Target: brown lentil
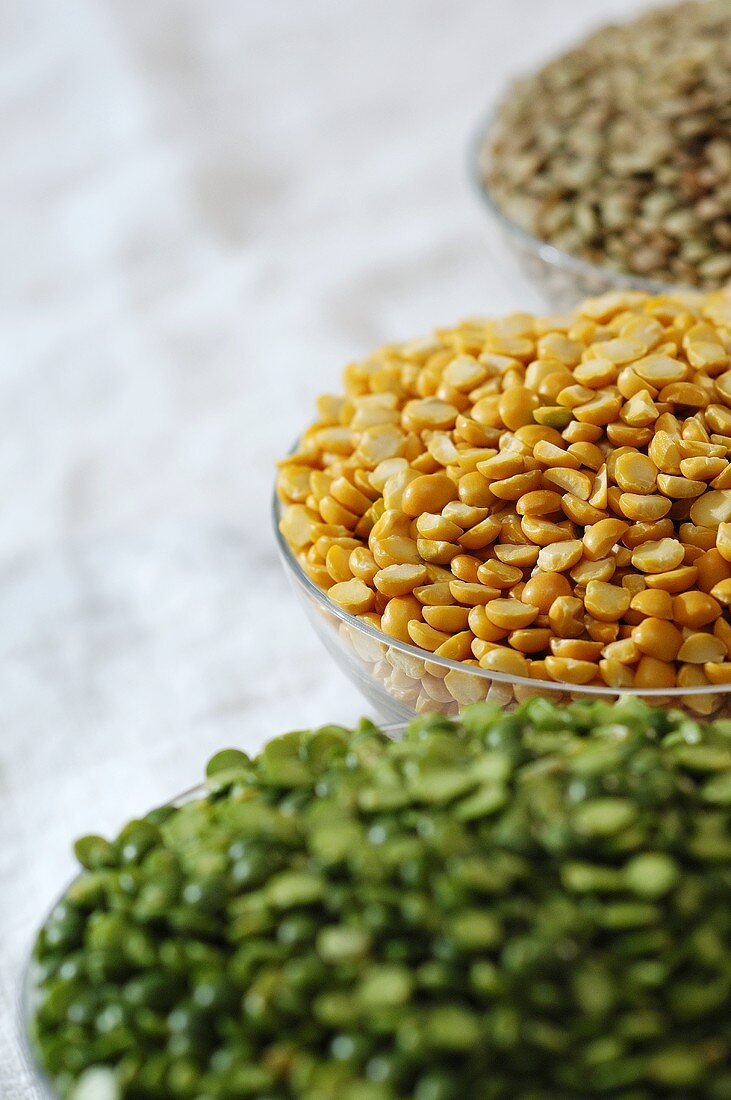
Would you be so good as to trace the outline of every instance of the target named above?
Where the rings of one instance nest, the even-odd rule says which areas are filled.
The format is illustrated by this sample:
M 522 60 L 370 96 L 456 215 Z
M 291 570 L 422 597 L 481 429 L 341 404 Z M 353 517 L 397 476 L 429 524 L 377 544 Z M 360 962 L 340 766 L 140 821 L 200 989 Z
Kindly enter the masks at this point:
M 283 504 L 281 531 L 305 572 L 339 607 L 393 638 L 433 653 L 419 702 L 474 699 L 461 674 L 447 678 L 441 657 L 532 680 L 660 689 L 725 683 L 731 652 L 731 293 L 670 298 L 626 292 L 588 300 L 567 317 L 535 318 L 525 314 L 494 321 L 471 320 L 428 341 L 389 346 L 345 370 L 345 397 L 322 399 L 319 420 L 304 432 L 296 452 L 281 463 L 277 488 Z M 406 699 L 409 679 L 422 678 L 411 656 L 366 642 L 373 661 L 394 677 L 394 692 Z
M 672 284 L 712 288 L 723 284 L 731 274 L 731 119 L 729 112 L 728 72 L 731 65 L 731 6 L 727 0 L 668 4 L 626 22 L 604 27 L 535 73 L 517 82 L 501 105 L 486 137 L 479 163 L 484 187 L 505 215 L 529 233 L 585 260 L 636 276 Z M 660 389 L 660 400 L 700 404 L 700 396 L 669 396 L 661 387 L 675 384 L 699 387 L 690 370 L 667 372 L 655 364 L 646 375 L 637 365 L 639 343 L 654 353 L 665 341 L 665 334 L 652 325 L 631 320 L 594 348 L 601 366 L 578 370 L 576 380 L 585 385 L 609 385 L 615 381 L 607 364 L 632 364 L 635 374 Z M 688 338 L 687 367 L 718 372 L 725 368 L 724 348 L 714 329 L 699 319 Z M 561 358 L 570 367 L 575 365 L 574 341 L 565 341 L 573 352 Z M 565 347 L 562 341 L 541 337 L 547 347 Z M 605 321 L 600 308 L 593 320 Z

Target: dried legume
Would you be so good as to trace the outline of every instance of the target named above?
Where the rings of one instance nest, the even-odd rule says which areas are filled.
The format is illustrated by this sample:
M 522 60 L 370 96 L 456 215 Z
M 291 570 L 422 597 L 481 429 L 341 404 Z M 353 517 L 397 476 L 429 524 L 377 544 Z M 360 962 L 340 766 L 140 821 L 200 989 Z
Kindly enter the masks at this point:
M 484 186 L 506 215 L 528 232 L 590 262 L 666 283 L 714 288 L 731 277 L 731 115 L 729 111 L 728 74 L 731 63 L 731 4 L 724 0 L 667 5 L 624 23 L 604 27 L 534 74 L 518 82 L 501 105 L 486 140 L 481 163 Z M 608 340 L 597 356 L 619 366 L 637 360 L 632 348 L 655 338 L 652 324 L 632 326 Z M 716 365 L 717 348 L 713 335 L 700 322 L 695 331 L 691 367 L 703 369 Z M 664 357 L 634 371 L 656 387 L 689 381 L 663 368 Z M 610 365 L 579 373 L 579 380 L 589 385 L 613 383 Z M 631 408 L 651 417 L 652 400 L 646 395 Z M 660 401 L 671 399 L 661 390 Z
M 423 341 L 388 346 L 345 370 L 345 395 L 320 403 L 320 417 L 303 435 L 296 452 L 282 462 L 277 487 L 283 506 L 281 529 L 303 569 L 339 606 L 392 638 L 437 655 L 533 680 L 646 688 L 689 687 L 687 666 L 713 665 L 714 684 L 728 673 L 729 649 L 716 646 L 717 622 L 731 631 L 731 433 L 731 396 L 731 292 L 668 298 L 633 292 L 589 299 L 568 316 L 539 318 L 524 314 L 492 321 L 475 319 Z M 435 660 L 436 680 L 419 706 L 458 686 L 457 704 L 465 701 L 461 679 L 448 680 Z M 588 657 L 552 649 L 554 639 L 602 645 Z M 638 642 L 633 660 L 611 646 L 627 638 Z M 646 426 L 636 418 L 639 398 L 653 414 Z M 376 657 L 389 677 L 394 666 L 387 651 Z M 488 646 L 514 651 L 520 657 L 492 656 Z M 621 382 L 627 370 L 638 380 L 638 390 Z M 348 511 L 334 522 L 331 500 Z M 395 689 L 406 702 L 408 688 L 402 678 Z
M 222 752 L 208 764 L 208 794 L 128 823 L 115 840 L 85 837 L 75 847 L 82 871 L 45 922 L 34 949 L 31 1032 L 38 1059 L 63 1100 L 238 1100 L 245 1097 L 284 1100 L 583 1100 L 588 1096 L 721 1100 L 731 1084 L 731 723 L 697 724 L 678 711 L 651 710 L 636 699 L 559 708 L 535 698 L 510 715 L 482 703 L 456 723 L 435 715 L 417 719 L 396 744 L 367 721 L 351 732 L 334 725 L 274 739 L 253 761 L 234 749 Z

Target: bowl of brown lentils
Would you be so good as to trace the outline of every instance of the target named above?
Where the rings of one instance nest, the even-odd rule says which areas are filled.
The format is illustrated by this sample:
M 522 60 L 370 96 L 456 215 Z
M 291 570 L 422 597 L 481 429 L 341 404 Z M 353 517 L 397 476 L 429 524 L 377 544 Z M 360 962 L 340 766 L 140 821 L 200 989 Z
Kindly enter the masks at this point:
M 541 289 L 552 306 L 563 308 L 583 295 L 630 287 L 656 293 L 674 287 L 717 289 L 731 277 L 731 0 L 693 0 L 652 10 L 631 21 L 602 28 L 547 65 L 515 83 L 478 135 L 473 167 L 484 203 L 528 275 Z
M 275 509 L 282 558 L 317 632 L 339 664 L 383 714 L 396 718 L 434 710 L 454 715 L 465 705 L 487 699 L 509 709 L 537 694 L 557 702 L 634 694 L 705 717 L 731 714 L 731 292 L 669 296 L 615 291 L 585 301 L 568 314 L 538 317 L 523 312 L 494 320 L 474 319 L 406 343 L 389 344 L 345 369 L 343 390 L 318 398 L 316 416 L 279 468 Z

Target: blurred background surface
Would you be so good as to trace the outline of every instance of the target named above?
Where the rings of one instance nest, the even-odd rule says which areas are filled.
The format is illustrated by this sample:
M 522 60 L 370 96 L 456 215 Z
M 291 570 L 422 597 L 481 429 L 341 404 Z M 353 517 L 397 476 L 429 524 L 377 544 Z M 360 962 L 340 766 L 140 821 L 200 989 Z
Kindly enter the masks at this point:
M 20 968 L 36 925 L 71 873 L 70 842 L 84 830 L 108 830 L 197 780 L 207 756 L 226 743 L 255 749 L 267 736 L 295 725 L 354 719 L 366 709 L 317 643 L 285 582 L 274 553 L 269 514 L 274 465 L 308 417 L 316 394 L 336 386 L 341 366 L 388 339 L 406 338 L 469 314 L 541 307 L 492 236 L 467 177 L 467 150 L 476 126 L 510 79 L 595 25 L 638 9 L 636 0 L 289 0 L 269 3 L 182 0 L 4 0 L 0 5 L 1 268 L 0 367 L 0 883 L 0 1096 L 5 1100 L 35 1097 L 17 1044 L 16 1003 Z

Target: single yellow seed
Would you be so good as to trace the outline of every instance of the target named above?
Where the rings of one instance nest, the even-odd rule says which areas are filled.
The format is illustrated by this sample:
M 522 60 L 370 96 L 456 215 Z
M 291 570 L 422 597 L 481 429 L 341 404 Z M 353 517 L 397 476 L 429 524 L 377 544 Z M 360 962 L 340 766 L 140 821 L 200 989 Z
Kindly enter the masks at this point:
M 458 410 L 448 403 L 431 398 L 411 400 L 405 406 L 402 413 L 402 423 L 404 428 L 409 431 L 420 431 L 425 429 L 438 430 L 445 430 L 453 427 L 457 416 Z
M 680 593 L 672 599 L 672 616 L 680 626 L 696 629 L 716 621 L 721 614 L 720 603 L 707 593 L 695 591 Z
M 501 589 L 510 588 L 521 580 L 523 575 L 521 569 L 504 563 L 494 559 L 490 559 L 479 566 L 477 570 L 477 579 L 482 583 Z
M 711 396 L 702 386 L 687 382 L 674 382 L 664 386 L 658 395 L 661 402 L 670 403 L 676 406 L 684 406 L 698 408 L 705 408 L 709 403 Z
M 629 592 L 624 588 L 598 580 L 592 580 L 587 583 L 584 603 L 587 611 L 596 619 L 607 622 L 616 621 L 622 617 L 629 607 L 631 597 Z
M 610 556 L 594 561 L 587 559 L 581 561 L 570 570 L 570 574 L 576 585 L 585 587 L 592 581 L 608 582 L 612 577 L 617 567 L 617 561 L 616 556 Z
M 587 502 L 570 493 L 566 493 L 562 499 L 562 507 L 565 514 L 572 521 L 582 526 L 592 525 L 606 518 L 606 512 L 594 507 Z
M 676 569 L 657 574 L 647 575 L 646 580 L 648 587 L 663 590 L 675 594 L 686 591 L 694 584 L 699 573 L 696 565 L 682 566 Z
M 610 385 L 615 382 L 619 373 L 619 365 L 606 358 L 597 357 L 585 361 L 574 368 L 573 374 L 577 381 L 591 389 L 597 389 Z
M 538 408 L 540 402 L 538 396 L 532 391 L 522 386 L 513 386 L 504 392 L 500 397 L 498 405 L 498 410 L 500 417 L 507 428 L 514 430 L 522 426 L 533 423 L 533 411 Z
M 464 549 L 471 550 L 480 550 L 494 542 L 500 533 L 502 526 L 501 520 L 495 516 L 490 516 L 466 530 L 458 536 L 459 545 Z
M 325 559 L 325 563 L 329 574 L 335 582 L 345 582 L 352 578 L 353 574 L 350 567 L 350 554 L 348 550 L 338 545 L 333 545 L 328 549 Z
M 518 499 L 516 505 L 516 511 L 518 515 L 546 516 L 554 514 L 561 511 L 561 494 L 545 489 L 540 489 L 525 494 Z
M 389 598 L 409 594 L 417 587 L 425 584 L 429 578 L 425 565 L 411 564 L 398 564 L 383 568 L 374 575 L 374 584 L 377 590 Z
M 605 510 L 608 505 L 608 473 L 606 465 L 602 465 L 598 471 L 594 481 L 592 492 L 588 499 L 588 503 L 592 506 L 600 510 Z
M 600 521 L 586 529 L 583 538 L 584 552 L 590 560 L 594 561 L 605 557 L 616 543 L 620 541 L 625 533 L 629 528 L 629 524 L 622 520 L 611 518 L 607 518 Z
M 623 492 L 619 499 L 619 506 L 624 516 L 631 520 L 639 522 L 655 522 L 667 515 L 671 507 L 671 501 L 664 496 L 656 495 L 646 495 Z
M 550 644 L 551 651 L 554 656 L 587 661 L 597 661 L 601 655 L 603 646 L 602 642 L 582 639 L 572 639 L 552 638 Z
M 495 497 L 491 490 L 491 483 L 479 471 L 475 470 L 460 477 L 458 488 L 460 501 L 464 504 L 477 508 L 486 508 L 495 503 Z
M 447 566 L 453 558 L 460 553 L 460 546 L 441 540 L 432 540 L 417 538 L 416 543 L 417 550 L 422 560 L 433 565 Z
M 546 470 L 543 475 L 543 480 L 551 487 L 556 487 L 563 493 L 569 493 L 586 502 L 593 491 L 593 479 L 583 472 L 566 468 L 558 468 L 551 470 Z
M 375 575 L 378 570 L 377 564 L 371 552 L 367 547 L 359 546 L 351 551 L 348 562 L 351 574 L 371 586 Z
M 635 594 L 631 599 L 630 608 L 646 616 L 658 619 L 671 620 L 678 617 L 674 607 L 674 601 L 669 593 L 661 590 L 645 589 Z M 683 597 L 675 597 L 679 599 Z
M 345 611 L 354 615 L 361 615 L 372 610 L 375 605 L 375 594 L 361 579 L 355 578 L 351 580 L 334 584 L 328 591 L 328 596 Z
M 540 440 L 533 449 L 533 457 L 542 464 L 550 468 L 562 467 L 579 470 L 581 463 L 577 456 L 547 440 Z
M 401 503 L 401 507 L 405 514 L 412 517 L 419 517 L 423 512 L 438 513 L 449 503 L 458 498 L 458 489 L 454 482 L 445 474 L 433 474 L 415 478 L 404 488 Z
M 516 501 L 525 494 L 540 489 L 542 484 L 543 476 L 540 470 L 532 470 L 498 481 L 490 482 L 490 489 L 493 495 L 501 500 L 510 501 Z
M 303 504 L 293 504 L 286 509 L 280 522 L 280 530 L 289 544 L 296 548 L 300 548 L 306 546 L 312 541 L 313 525 L 317 518 L 315 514 Z
M 721 662 L 719 663 L 709 662 L 704 665 L 704 672 L 710 683 L 717 685 L 722 685 L 731 684 L 731 662 Z
M 645 573 L 660 573 L 675 569 L 684 561 L 684 549 L 681 543 L 671 538 L 665 538 L 658 541 L 649 541 L 642 544 L 633 551 L 631 560 L 634 567 Z
M 584 623 L 583 618 L 584 606 L 582 600 L 574 596 L 565 596 L 556 598 L 548 614 L 549 624 L 555 635 L 564 638 L 573 638 L 580 637 L 584 632 Z
M 674 687 L 676 683 L 676 673 L 673 664 L 645 654 L 636 667 L 633 686 L 637 688 L 657 689 Z
M 443 376 L 445 381 L 451 386 L 458 390 L 468 392 L 481 384 L 487 376 L 487 369 L 471 356 L 462 354 L 456 357 L 449 362 L 445 368 Z
M 551 642 L 552 636 L 549 628 L 543 628 L 533 627 L 516 629 L 509 634 L 507 639 L 511 647 L 525 654 L 533 654 L 546 650 Z
M 467 505 L 460 500 L 456 500 L 451 502 L 442 509 L 442 516 L 451 522 L 453 522 L 463 530 L 470 528 L 488 518 L 489 512 L 487 508 L 483 508 Z
M 429 540 L 455 542 L 462 536 L 462 528 L 441 515 L 425 512 L 416 518 L 416 527 L 419 535 Z
M 493 599 L 485 604 L 485 612 L 490 621 L 502 629 L 513 630 L 529 626 L 536 618 L 539 612 L 537 607 L 527 605 L 516 599 Z
M 573 533 L 568 529 L 557 524 L 540 517 L 524 516 L 521 521 L 520 527 L 524 535 L 533 543 L 539 546 L 544 547 L 560 541 L 568 541 L 573 539 Z
M 584 551 L 584 545 L 578 538 L 542 546 L 537 553 L 537 565 L 540 570 L 548 572 L 562 572 L 577 564 L 580 560 Z
M 598 663 L 565 657 L 547 656 L 545 660 L 545 667 L 551 679 L 576 684 L 587 684 L 598 674 Z
M 458 580 L 454 580 L 449 583 L 450 592 L 457 602 L 471 606 L 479 604 L 486 604 L 497 597 L 500 593 L 497 588 L 484 585 L 480 583 L 474 583 Z
M 725 458 L 719 458 L 699 456 L 680 459 L 680 472 L 686 478 L 692 480 L 706 481 L 714 479 L 727 468 L 728 464 Z
M 649 541 L 656 541 L 666 537 L 673 537 L 675 530 L 673 522 L 668 516 L 655 522 L 637 522 L 632 524 L 623 535 L 621 541 L 629 550 L 633 550 L 643 543 Z
M 433 652 L 441 645 L 449 640 L 450 634 L 435 629 L 427 624 L 416 620 L 411 620 L 408 624 L 408 633 L 412 642 L 420 648 Z
M 523 654 L 507 647 L 495 646 L 480 659 L 480 667 L 487 670 L 513 676 L 525 677 L 529 676 L 529 663 Z
M 587 467 L 595 471 L 599 471 L 604 464 L 604 455 L 600 448 L 591 442 L 585 441 L 577 441 L 570 444 L 568 448 L 569 453 L 575 455 L 584 467 Z
M 712 634 L 701 632 L 692 634 L 684 640 L 677 655 L 678 660 L 692 664 L 703 664 L 707 662 L 720 663 L 727 657 L 726 647 L 722 640 Z
M 606 358 L 617 364 L 629 363 L 639 359 L 646 354 L 649 346 L 641 339 L 616 338 L 603 342 L 598 342 L 593 345 L 593 350 L 595 354 Z
M 422 605 L 435 605 L 446 606 L 451 605 L 455 602 L 450 590 L 450 581 L 435 582 L 415 589 L 413 594 Z
M 459 706 L 462 707 L 485 700 L 485 689 L 483 681 L 478 677 L 466 671 L 462 672 L 457 670 L 449 669 L 444 678 L 444 684 Z M 470 663 L 465 660 L 465 664 Z
M 372 502 L 368 496 L 361 492 L 344 476 L 334 479 L 330 487 L 330 492 L 333 498 L 354 514 L 361 516 L 370 506 Z
M 525 458 L 522 454 L 514 451 L 504 451 L 477 463 L 477 470 L 487 478 L 491 480 L 502 480 L 524 472 L 526 467 Z
M 409 538 L 411 533 L 411 522 L 399 509 L 386 509 L 375 522 L 370 532 L 370 540 L 377 541 L 392 535 L 396 535 Z
M 657 477 L 657 469 L 651 459 L 644 454 L 632 452 L 625 452 L 618 457 L 614 467 L 613 478 L 623 491 L 635 494 L 641 494 L 652 493 L 655 489 Z
M 478 571 L 482 563 L 480 559 L 467 554 L 459 554 L 453 558 L 450 564 L 450 570 L 453 576 L 460 580 L 472 583 L 478 582 Z
M 561 572 L 539 572 L 529 579 L 522 591 L 521 598 L 522 602 L 536 608 L 542 613 L 547 614 L 555 600 L 559 597 L 572 595 L 571 586 L 567 578 Z
M 606 685 L 613 688 L 627 688 L 632 687 L 634 680 L 634 675 L 632 669 L 618 661 L 610 658 L 605 658 L 599 661 L 599 674 Z
M 462 661 L 466 660 L 472 656 L 471 644 L 474 639 L 474 635 L 469 630 L 465 630 L 454 634 L 441 644 L 433 651 L 437 656 L 446 658 L 455 661 Z
M 641 657 L 641 652 L 632 636 L 607 643 L 602 650 L 602 654 L 605 658 L 617 661 L 625 665 L 631 665 L 636 663 Z
M 393 534 L 380 539 L 370 539 L 370 547 L 374 558 L 381 569 L 393 564 L 411 564 L 418 565 L 422 564 L 422 556 L 415 540 L 399 535 Z
M 591 400 L 574 408 L 574 415 L 578 421 L 599 425 L 611 424 L 619 416 L 622 406 L 621 398 L 609 393 L 602 393 Z
M 646 427 L 654 423 L 660 414 L 659 410 L 647 389 L 642 389 L 632 395 L 621 410 L 621 419 L 628 425 L 632 427 Z
M 519 545 L 513 544 L 496 544 L 493 549 L 497 558 L 507 564 L 514 565 L 523 569 L 534 566 L 540 558 L 540 552 L 538 547 L 532 544 Z
M 398 640 L 411 644 L 412 640 L 408 627 L 411 622 L 420 620 L 422 612 L 421 603 L 413 596 L 391 598 L 382 613 L 380 628 L 384 633 Z
M 663 619 L 649 617 L 644 619 L 641 623 L 633 628 L 631 638 L 639 651 L 664 661 L 672 662 L 676 659 L 683 643 L 682 633 L 670 622 Z
M 706 527 L 715 527 L 724 522 L 731 522 L 731 490 L 712 490 L 705 493 L 693 502 L 690 512 L 690 519 L 696 525 Z
M 478 640 L 490 643 L 495 643 L 505 638 L 509 631 L 499 627 L 488 618 L 485 609 L 485 605 L 474 605 L 469 610 L 468 623 L 470 629 Z M 480 655 L 473 644 L 473 652 L 479 659 Z
M 731 562 L 731 522 L 721 522 L 717 528 L 716 547 L 721 556 L 727 561 Z
M 674 499 L 692 499 L 697 497 L 705 491 L 705 485 L 701 482 L 692 480 L 685 477 L 660 473 L 657 478 L 658 489 L 665 495 Z
M 668 432 L 660 430 L 656 432 L 648 448 L 648 455 L 658 470 L 668 474 L 680 474 L 681 453 L 677 442 Z
M 642 379 L 656 387 L 661 387 L 669 383 L 683 381 L 688 376 L 688 366 L 680 361 L 665 355 L 650 355 L 633 363 L 633 369 Z
M 731 566 L 722 556 L 715 546 L 697 558 L 694 564 L 697 571 L 697 588 L 703 592 L 714 594 L 712 590 L 719 582 L 731 577 Z

